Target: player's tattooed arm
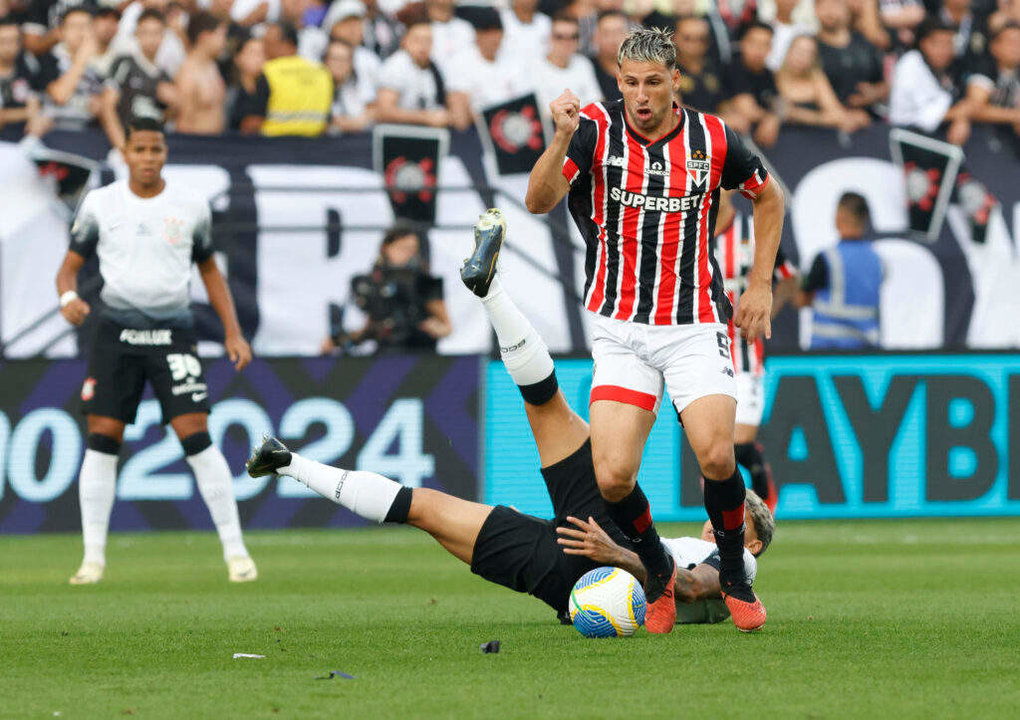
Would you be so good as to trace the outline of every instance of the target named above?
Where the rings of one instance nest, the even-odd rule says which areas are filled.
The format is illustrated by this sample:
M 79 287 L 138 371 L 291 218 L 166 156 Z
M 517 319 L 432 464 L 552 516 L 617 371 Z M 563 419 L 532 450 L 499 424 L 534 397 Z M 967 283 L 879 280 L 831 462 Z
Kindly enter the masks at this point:
M 584 556 L 595 562 L 620 568 L 630 573 L 643 584 L 646 576 L 644 565 L 637 554 L 617 545 L 591 516 L 585 521 L 568 515 L 567 521 L 576 527 L 561 526 L 556 529 L 560 536 L 558 542 L 566 554 Z M 691 603 L 702 599 L 720 597 L 718 570 L 710 565 L 702 564 L 690 570 L 678 567 L 675 584 L 675 593 L 678 602 Z
M 702 564 L 695 566 L 692 571 L 678 568 L 675 586 L 675 596 L 679 602 L 692 603 L 701 600 L 721 597 L 721 589 L 718 570 L 710 565 Z
M 612 539 L 591 516 L 585 521 L 568 515 L 567 521 L 576 527 L 560 526 L 556 528 L 559 536 L 558 542 L 563 548 L 564 554 L 584 556 L 595 562 L 621 568 L 635 576 L 642 583 L 645 577 L 644 566 L 637 554 L 619 546 Z

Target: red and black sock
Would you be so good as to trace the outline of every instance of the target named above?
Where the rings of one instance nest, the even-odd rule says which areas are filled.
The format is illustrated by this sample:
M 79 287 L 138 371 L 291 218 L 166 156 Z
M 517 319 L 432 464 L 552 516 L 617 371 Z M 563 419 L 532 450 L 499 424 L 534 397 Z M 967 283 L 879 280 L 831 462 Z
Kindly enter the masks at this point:
M 629 540 L 634 544 L 634 548 L 649 574 L 649 579 L 658 578 L 664 583 L 671 576 L 673 569 L 673 562 L 661 542 L 651 516 L 649 502 L 638 484 L 634 488 L 630 494 L 618 502 L 606 502 L 607 511 L 609 516 Z M 659 595 L 647 599 L 654 601 Z M 652 586 L 657 583 L 645 583 Z
M 720 557 L 720 581 L 725 591 L 741 599 L 753 600 L 744 572 L 743 554 L 745 534 L 744 517 L 744 505 L 746 494 L 743 478 L 735 467 L 733 474 L 725 480 L 714 480 L 706 478 L 704 490 L 705 506 L 713 526 Z M 746 593 L 739 592 L 743 587 L 747 588 Z M 741 597 L 745 594 L 750 595 L 751 599 Z

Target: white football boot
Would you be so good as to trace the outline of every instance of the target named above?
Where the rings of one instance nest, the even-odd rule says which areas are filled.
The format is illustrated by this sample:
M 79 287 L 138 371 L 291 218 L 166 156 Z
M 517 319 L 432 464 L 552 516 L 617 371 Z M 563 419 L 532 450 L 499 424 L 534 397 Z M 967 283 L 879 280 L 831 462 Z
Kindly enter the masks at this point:
M 227 563 L 228 565 L 229 581 L 237 583 L 248 582 L 256 580 L 258 576 L 256 565 L 250 556 L 235 556 L 228 559 Z
M 69 579 L 69 583 L 73 585 L 77 585 L 96 584 L 102 580 L 105 568 L 105 565 L 93 562 L 83 562 L 76 574 Z

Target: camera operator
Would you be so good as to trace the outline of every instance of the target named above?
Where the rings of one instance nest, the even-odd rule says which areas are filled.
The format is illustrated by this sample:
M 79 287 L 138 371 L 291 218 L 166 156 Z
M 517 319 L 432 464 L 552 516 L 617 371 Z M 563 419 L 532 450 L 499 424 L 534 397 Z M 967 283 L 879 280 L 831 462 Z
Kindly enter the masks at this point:
M 421 255 L 419 236 L 411 227 L 395 225 L 383 238 L 378 259 L 368 274 L 356 276 L 351 280 L 351 292 L 345 314 L 358 311 L 366 318 L 359 329 L 349 332 L 341 330 L 323 342 L 322 349 L 324 353 L 374 340 L 378 349 L 435 350 L 439 339 L 450 334 L 452 330 L 443 296 L 442 280 L 429 274 L 427 264 Z

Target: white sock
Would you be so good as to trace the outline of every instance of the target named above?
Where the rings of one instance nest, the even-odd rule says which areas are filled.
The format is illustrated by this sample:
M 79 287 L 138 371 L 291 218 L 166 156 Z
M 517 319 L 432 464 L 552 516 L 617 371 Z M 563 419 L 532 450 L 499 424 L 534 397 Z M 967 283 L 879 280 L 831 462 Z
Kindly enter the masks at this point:
M 97 563 L 105 566 L 105 550 L 109 520 L 115 496 L 118 456 L 86 448 L 79 478 L 79 495 L 83 534 L 84 552 L 83 562 Z
M 224 559 L 248 555 L 243 539 L 236 501 L 233 490 L 233 477 L 225 458 L 216 446 L 212 445 L 201 452 L 185 457 L 195 476 L 199 491 L 209 510 L 222 544 Z
M 536 384 L 548 378 L 554 372 L 554 365 L 546 345 L 532 325 L 516 306 L 501 286 L 498 277 L 494 277 L 490 285 L 488 294 L 481 300 L 496 333 L 502 359 L 507 371 L 518 386 L 524 386 Z
M 297 479 L 322 496 L 350 510 L 361 517 L 380 523 L 384 522 L 399 492 L 403 486 L 396 482 L 374 472 L 344 470 L 317 462 L 292 453 L 292 461 L 290 465 L 277 469 L 277 473 Z

